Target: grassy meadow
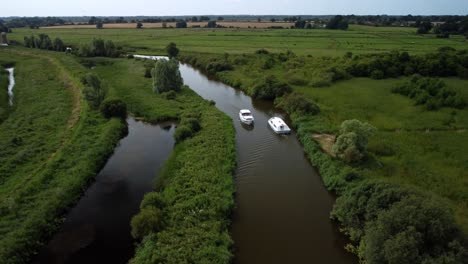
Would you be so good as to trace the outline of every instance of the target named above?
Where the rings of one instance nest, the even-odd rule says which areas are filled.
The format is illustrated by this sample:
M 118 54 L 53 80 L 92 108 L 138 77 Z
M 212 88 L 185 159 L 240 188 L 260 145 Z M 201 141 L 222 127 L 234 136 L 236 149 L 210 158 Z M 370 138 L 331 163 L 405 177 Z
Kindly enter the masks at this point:
M 210 53 L 222 54 L 226 53 L 233 54 L 252 53 L 261 47 L 273 52 L 283 52 L 290 50 L 299 55 L 330 56 L 341 56 L 347 52 L 360 53 L 370 53 L 387 51 L 397 49 L 403 50 L 413 53 L 423 53 L 433 51 L 440 47 L 451 46 L 457 49 L 467 47 L 463 36 L 453 36 L 449 39 L 439 39 L 432 35 L 417 35 L 415 28 L 372 27 L 351 25 L 349 30 L 345 31 L 336 30 L 264 29 L 208 29 L 198 28 L 176 29 L 119 29 L 105 28 L 100 30 L 96 29 L 79 29 L 45 28 L 36 30 L 26 29 L 16 29 L 9 35 L 9 39 L 22 42 L 24 37 L 33 34 L 46 33 L 52 38 L 59 37 L 68 45 L 78 47 L 80 43 L 87 43 L 94 38 L 110 39 L 119 45 L 132 52 L 150 54 L 165 54 L 164 49 L 169 42 L 175 42 L 180 49 L 185 52 Z
M 81 84 L 77 78 L 84 69 L 71 58 L 47 52 L 10 48 L 0 50 L 0 61 L 14 62 L 16 84 L 14 90 L 15 95 L 14 106 L 7 117 L 0 125 L 0 263 L 25 263 L 36 253 L 38 248 L 47 240 L 60 225 L 63 219 L 61 217 L 72 203 L 78 199 L 89 182 L 98 172 L 120 138 L 125 125 L 118 119 L 105 120 L 98 112 L 90 109 L 81 97 Z

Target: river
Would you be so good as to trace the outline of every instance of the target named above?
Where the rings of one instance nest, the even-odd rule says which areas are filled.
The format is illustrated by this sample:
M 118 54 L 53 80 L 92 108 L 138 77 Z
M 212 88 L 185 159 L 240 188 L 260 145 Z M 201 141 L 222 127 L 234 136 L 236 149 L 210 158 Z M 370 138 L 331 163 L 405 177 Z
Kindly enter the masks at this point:
M 5 69 L 9 72 L 9 82 L 8 89 L 9 101 L 9 105 L 12 106 L 13 104 L 13 97 L 14 99 L 13 89 L 15 85 L 14 72 L 14 68 L 9 68 Z
M 344 250 L 346 241 L 343 235 L 338 232 L 338 228 L 330 221 L 329 216 L 335 198 L 325 189 L 320 177 L 304 154 L 303 149 L 294 133 L 287 136 L 274 134 L 267 124 L 267 120 L 273 116 L 279 116 L 288 121 L 284 113 L 275 108 L 271 102 L 255 100 L 240 91 L 216 81 L 210 80 L 203 74 L 188 65 L 181 64 L 180 69 L 184 82 L 205 99 L 216 101 L 216 107 L 232 118 L 236 129 L 237 161 L 237 169 L 235 173 L 236 192 L 236 208 L 234 212 L 231 233 L 235 243 L 235 262 L 240 264 L 309 263 L 326 263 L 333 264 L 357 262 L 354 256 Z M 255 126 L 247 126 L 241 123 L 238 116 L 239 110 L 245 108 L 250 109 L 255 119 Z
M 174 144 L 173 134 L 176 126 L 170 123 L 162 123 L 158 125 L 153 125 L 127 118 L 128 128 L 128 135 L 120 141 L 113 154 L 96 178 L 96 180 L 85 193 L 78 203 L 68 214 L 64 223 L 59 231 L 52 239 L 40 252 L 34 263 L 54 264 L 63 263 L 126 263 L 134 254 L 134 241 L 130 234 L 130 218 L 137 213 L 144 194 L 151 191 L 158 173 L 172 151 Z

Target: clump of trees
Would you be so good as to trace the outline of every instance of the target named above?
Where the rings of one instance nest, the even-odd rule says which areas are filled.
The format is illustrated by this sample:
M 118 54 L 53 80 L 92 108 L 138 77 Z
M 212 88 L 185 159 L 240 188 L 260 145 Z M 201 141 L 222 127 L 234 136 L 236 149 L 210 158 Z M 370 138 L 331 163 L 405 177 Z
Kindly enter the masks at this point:
M 263 80 L 253 87 L 252 94 L 254 98 L 270 100 L 274 100 L 276 98 L 284 95 L 288 93 L 292 92 L 292 88 L 286 83 L 279 80 L 273 75 L 269 75 L 263 79 Z
M 348 73 L 356 77 L 369 77 L 377 79 L 388 78 L 392 78 L 400 76 L 410 76 L 414 74 L 419 74 L 423 76 L 432 76 L 442 77 L 457 76 L 461 78 L 468 78 L 468 51 L 464 50 L 458 50 L 448 47 L 442 47 L 435 53 L 430 53 L 422 55 L 410 55 L 406 52 L 393 51 L 388 53 L 364 55 L 357 55 L 347 60 L 344 67 Z
M 307 98 L 300 94 L 295 92 L 285 95 L 276 99 L 275 102 L 275 106 L 279 107 L 285 110 L 290 114 L 308 114 L 315 115 L 319 113 L 320 109 L 318 105 L 311 101 Z
M 153 85 L 153 89 L 155 93 L 162 93 L 171 91 L 171 90 L 176 92 L 180 91 L 183 84 L 183 80 L 180 73 L 179 69 L 179 65 L 177 61 L 173 59 L 165 60 L 162 59 L 157 61 L 153 70 L 152 69 Z
M 176 22 L 176 28 L 187 28 L 187 22 L 183 20 L 180 20 Z
M 356 163 L 361 162 L 367 153 L 368 138 L 374 134 L 376 130 L 376 128 L 367 123 L 354 119 L 352 120 L 347 120 L 342 123 L 340 130 L 335 143 L 332 148 L 332 151 L 335 156 L 343 160 L 348 163 Z
M 328 29 L 332 29 L 347 30 L 349 26 L 349 24 L 348 22 L 343 16 L 339 15 L 334 17 L 326 24 L 326 28 Z
M 84 88 L 83 93 L 86 99 L 90 104 L 93 108 L 98 109 L 101 104 L 104 100 L 108 92 L 107 86 L 103 84 L 98 76 L 92 73 L 87 73 L 81 80 L 84 85 L 85 85 L 85 90 Z
M 400 84 L 392 89 L 392 93 L 397 93 L 408 97 L 414 100 L 415 105 L 423 105 L 428 110 L 436 110 L 442 107 L 450 107 L 462 109 L 467 105 L 460 93 L 446 85 L 442 80 L 434 78 L 425 78 L 415 74 L 411 79 Z
M 411 188 L 383 182 L 364 182 L 338 198 L 332 213 L 332 218 L 340 222 L 353 243 L 349 248 L 368 264 L 410 263 L 466 263 L 468 253 L 464 244 L 461 232 L 456 224 L 449 206 L 430 195 Z
M 11 28 L 7 27 L 3 22 L 4 21 L 0 20 L 0 33 L 3 32 L 11 33 L 11 31 L 12 33 Z
M 108 118 L 114 117 L 121 118 L 122 120 L 126 119 L 127 115 L 127 107 L 125 103 L 121 99 L 117 99 L 113 98 L 115 99 L 105 99 L 102 103 L 100 107 L 100 110 L 105 117 Z
M 93 57 L 97 56 L 104 57 L 119 57 L 121 54 L 121 48 L 116 46 L 111 40 L 104 40 L 99 38 L 97 39 L 93 39 L 90 43 L 86 44 L 82 44 L 79 48 L 78 52 L 78 56 L 85 57 Z
M 64 43 L 59 37 L 55 38 L 53 42 L 47 34 L 39 34 L 37 37 L 33 35 L 29 37 L 25 36 L 24 39 L 24 46 L 28 48 L 32 48 L 49 50 L 60 51 L 65 51 L 66 47 Z
M 143 23 L 139 22 L 137 22 L 136 28 L 138 29 L 142 29 L 143 27 Z

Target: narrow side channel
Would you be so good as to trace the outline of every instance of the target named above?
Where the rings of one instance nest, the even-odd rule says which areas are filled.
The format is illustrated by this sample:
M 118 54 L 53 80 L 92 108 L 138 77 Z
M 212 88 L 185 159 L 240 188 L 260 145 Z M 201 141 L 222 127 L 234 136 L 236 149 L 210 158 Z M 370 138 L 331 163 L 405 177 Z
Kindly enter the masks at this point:
M 8 89 L 9 101 L 9 105 L 12 106 L 13 104 L 13 97 L 14 99 L 13 89 L 15 85 L 14 72 L 14 68 L 9 68 L 5 69 L 9 72 L 9 82 Z
M 34 263 L 127 263 L 134 253 L 134 241 L 130 234 L 130 218 L 136 214 L 144 194 L 152 190 L 154 181 L 157 177 L 156 173 L 160 170 L 172 151 L 174 144 L 173 134 L 176 126 L 171 123 L 162 123 L 155 126 L 128 118 L 129 133 L 119 144 L 114 153 L 96 178 L 96 182 L 89 188 L 79 202 L 70 212 L 60 230 L 47 245 L 40 252 Z

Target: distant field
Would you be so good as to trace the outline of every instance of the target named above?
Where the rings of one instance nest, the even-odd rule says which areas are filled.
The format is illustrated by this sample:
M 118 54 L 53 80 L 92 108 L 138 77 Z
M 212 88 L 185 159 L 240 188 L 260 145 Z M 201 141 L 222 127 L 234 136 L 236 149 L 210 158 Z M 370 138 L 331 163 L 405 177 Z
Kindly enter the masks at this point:
M 288 22 L 217 22 L 217 24 L 224 27 L 245 28 L 261 28 L 278 27 L 289 28 L 294 25 L 294 23 Z M 104 24 L 103 28 L 116 28 L 125 29 L 136 28 L 137 23 L 116 23 L 114 24 Z M 87 29 L 96 28 L 96 25 L 64 25 L 60 26 L 44 27 L 42 28 L 49 29 L 71 28 L 80 29 Z M 142 23 L 144 28 L 163 28 L 163 22 L 159 23 Z M 207 25 L 207 22 L 187 22 L 187 28 L 196 27 L 203 27 Z M 175 27 L 177 23 L 173 22 L 165 23 L 167 27 Z
M 8 34 L 10 39 L 22 42 L 24 37 L 33 34 L 45 33 L 52 37 L 59 37 L 68 45 L 77 47 L 82 43 L 88 42 L 94 38 L 110 39 L 133 53 L 158 54 L 163 54 L 165 46 L 170 42 L 175 42 L 182 52 L 216 53 L 220 54 L 229 53 L 233 54 L 252 53 L 259 49 L 264 48 L 272 52 L 283 52 L 290 50 L 299 55 L 328 56 L 341 56 L 347 52 L 360 53 L 370 53 L 383 52 L 397 49 L 407 51 L 411 53 L 422 53 L 434 51 L 443 46 L 449 46 L 459 49 L 468 49 L 468 44 L 463 36 L 452 36 L 448 39 L 439 39 L 432 35 L 415 35 L 416 28 L 352 26 L 347 31 L 318 29 L 309 30 L 295 29 L 250 29 L 246 28 L 236 29 L 213 29 L 201 28 L 173 29 L 151 28 L 137 29 L 133 26 L 129 28 L 109 28 L 104 24 L 104 29 L 88 28 L 84 29 L 68 28 L 45 28 L 37 30 L 32 30 L 28 28 L 14 29 L 12 34 Z M 270 23 L 259 23 L 266 25 Z

